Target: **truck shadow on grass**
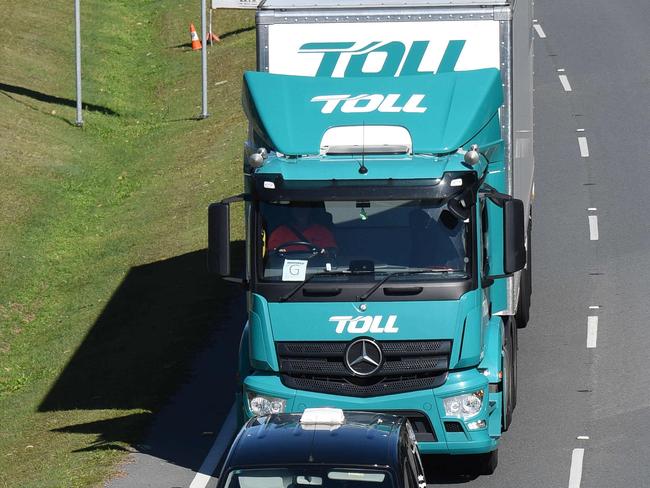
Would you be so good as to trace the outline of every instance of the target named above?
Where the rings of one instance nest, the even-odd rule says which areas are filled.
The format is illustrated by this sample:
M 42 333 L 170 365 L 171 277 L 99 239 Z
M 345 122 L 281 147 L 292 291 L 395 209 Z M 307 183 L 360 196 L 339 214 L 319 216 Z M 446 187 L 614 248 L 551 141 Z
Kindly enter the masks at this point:
M 245 319 L 244 293 L 238 286 L 227 283 L 207 273 L 205 249 L 132 268 L 117 289 L 74 355 L 39 406 L 38 412 L 68 410 L 143 410 L 122 416 L 59 428 L 54 432 L 97 434 L 96 440 L 80 451 L 112 449 L 131 450 L 129 446 L 181 465 L 185 462 L 192 465 L 197 461 L 184 459 L 183 449 L 169 449 L 165 446 L 178 445 L 178 428 L 156 434 L 158 446 L 150 445 L 148 431 L 159 422 L 158 412 L 173 410 L 171 424 L 179 424 L 200 436 L 206 429 L 203 423 L 213 424 L 220 411 L 227 412 L 233 400 L 236 386 L 235 378 L 239 338 Z M 243 260 L 244 249 L 243 242 L 233 244 L 233 258 Z M 187 387 L 198 382 L 204 383 L 202 387 Z M 179 388 L 184 398 L 177 400 Z M 188 427 L 186 418 L 193 426 Z

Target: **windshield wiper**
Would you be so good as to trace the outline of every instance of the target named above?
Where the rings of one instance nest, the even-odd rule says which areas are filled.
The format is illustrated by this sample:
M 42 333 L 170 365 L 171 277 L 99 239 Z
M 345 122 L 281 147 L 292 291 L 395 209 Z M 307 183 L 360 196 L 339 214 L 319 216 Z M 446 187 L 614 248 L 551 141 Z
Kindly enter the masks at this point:
M 372 294 L 386 282 L 394 277 L 399 276 L 405 276 L 417 274 L 428 273 L 447 273 L 452 272 L 457 270 L 450 268 L 441 269 L 429 268 L 421 269 L 402 271 L 395 272 L 387 274 L 384 278 L 374 285 L 363 295 L 359 297 L 359 301 L 364 301 L 368 299 Z
M 304 281 L 299 284 L 290 292 L 286 296 L 280 297 L 279 301 L 284 302 L 288 300 L 293 296 L 299 291 L 314 278 L 320 276 L 335 276 L 357 274 L 362 274 L 362 272 L 340 271 L 322 271 L 311 275 Z

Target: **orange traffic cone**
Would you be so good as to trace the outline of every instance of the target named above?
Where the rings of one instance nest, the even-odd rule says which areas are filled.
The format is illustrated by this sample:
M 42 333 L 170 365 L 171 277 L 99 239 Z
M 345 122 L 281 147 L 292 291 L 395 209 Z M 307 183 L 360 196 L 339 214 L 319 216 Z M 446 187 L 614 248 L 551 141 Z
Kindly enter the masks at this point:
M 211 42 L 221 42 L 221 40 L 218 36 L 211 32 L 210 31 L 207 35 L 207 40 Z
M 195 27 L 193 23 L 190 24 L 190 28 L 191 44 L 192 50 L 201 50 L 202 48 L 202 44 L 196 31 Z

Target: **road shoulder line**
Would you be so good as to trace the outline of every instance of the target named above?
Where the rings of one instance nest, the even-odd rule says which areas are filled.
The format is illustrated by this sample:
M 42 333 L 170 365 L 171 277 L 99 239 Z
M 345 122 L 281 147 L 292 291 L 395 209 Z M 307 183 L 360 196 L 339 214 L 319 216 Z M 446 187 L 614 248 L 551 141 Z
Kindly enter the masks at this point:
M 235 402 L 232 406 L 215 441 L 203 462 L 192 482 L 188 488 L 205 488 L 212 478 L 215 471 L 226 450 L 227 450 L 236 432 L 237 422 L 237 403 Z

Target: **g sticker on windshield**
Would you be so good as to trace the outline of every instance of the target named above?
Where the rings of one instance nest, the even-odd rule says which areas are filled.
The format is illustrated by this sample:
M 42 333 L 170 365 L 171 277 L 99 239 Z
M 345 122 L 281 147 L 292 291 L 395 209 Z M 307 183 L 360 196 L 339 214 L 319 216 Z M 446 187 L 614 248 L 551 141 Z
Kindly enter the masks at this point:
M 282 280 L 285 281 L 303 281 L 305 280 L 308 261 L 306 260 L 290 260 L 288 259 L 284 261 L 283 267 Z

